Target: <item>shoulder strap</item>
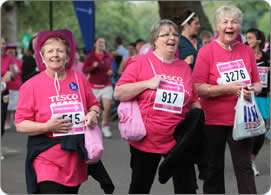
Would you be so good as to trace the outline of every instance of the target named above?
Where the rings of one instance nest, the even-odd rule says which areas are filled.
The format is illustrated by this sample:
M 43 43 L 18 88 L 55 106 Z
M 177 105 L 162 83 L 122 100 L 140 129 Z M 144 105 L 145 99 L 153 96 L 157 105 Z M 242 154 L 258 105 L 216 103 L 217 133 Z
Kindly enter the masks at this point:
M 152 71 L 154 75 L 158 75 L 157 74 L 153 65 L 153 64 L 149 58 L 148 59 L 149 63 L 151 67 Z

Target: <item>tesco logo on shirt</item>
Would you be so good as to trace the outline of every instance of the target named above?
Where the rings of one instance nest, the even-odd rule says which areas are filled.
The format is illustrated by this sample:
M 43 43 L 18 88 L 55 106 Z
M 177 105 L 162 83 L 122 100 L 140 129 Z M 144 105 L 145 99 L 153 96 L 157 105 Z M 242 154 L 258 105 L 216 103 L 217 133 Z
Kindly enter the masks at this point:
M 182 83 L 183 83 L 183 79 L 181 77 L 177 76 L 173 76 L 162 74 L 160 75 L 159 76 L 159 77 L 165 80 L 174 82 L 179 84 Z
M 48 98 L 50 99 L 52 103 L 67 101 L 74 101 L 79 99 L 77 94 L 64 94 L 66 95 L 62 95 L 52 96 Z

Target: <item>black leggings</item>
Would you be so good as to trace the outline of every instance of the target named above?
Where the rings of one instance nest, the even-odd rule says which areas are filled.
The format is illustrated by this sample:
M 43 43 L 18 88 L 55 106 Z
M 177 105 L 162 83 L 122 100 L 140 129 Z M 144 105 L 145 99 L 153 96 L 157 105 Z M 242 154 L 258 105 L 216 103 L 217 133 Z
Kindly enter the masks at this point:
M 257 156 L 257 155 L 262 147 L 264 143 L 265 137 L 264 133 L 263 135 L 258 135 L 260 136 L 253 137 L 253 143 L 252 154 L 256 156 Z
M 65 186 L 61 184 L 55 182 L 49 181 L 45 181 L 38 184 L 38 189 L 37 194 L 78 194 L 79 189 L 80 185 L 78 186 L 69 187 L 71 186 Z
M 130 160 L 130 166 L 132 170 L 131 183 L 129 189 L 129 194 L 149 194 L 156 174 L 159 163 L 164 154 L 161 154 L 144 152 L 130 146 L 131 159 Z M 175 194 L 195 194 L 197 188 L 195 171 L 193 163 L 184 167 L 179 167 L 173 175 L 173 179 L 174 191 Z
M 238 190 L 239 194 L 256 194 L 255 178 L 251 166 L 251 160 L 250 158 L 252 150 L 252 139 L 246 139 L 239 141 L 234 141 L 232 137 L 232 127 L 228 126 L 216 126 L 206 125 L 204 129 L 207 141 L 208 149 L 207 148 L 208 164 L 207 177 L 204 183 L 203 188 L 204 193 L 209 194 L 225 194 L 225 182 L 224 178 L 225 158 L 225 153 L 226 143 L 228 143 L 231 154 L 234 170 L 237 182 Z
M 8 102 L 4 102 L 4 96 L 8 95 L 8 91 L 4 91 L 6 92 L 2 92 L 1 97 L 1 135 L 2 137 L 5 131 L 5 123 L 7 114 Z

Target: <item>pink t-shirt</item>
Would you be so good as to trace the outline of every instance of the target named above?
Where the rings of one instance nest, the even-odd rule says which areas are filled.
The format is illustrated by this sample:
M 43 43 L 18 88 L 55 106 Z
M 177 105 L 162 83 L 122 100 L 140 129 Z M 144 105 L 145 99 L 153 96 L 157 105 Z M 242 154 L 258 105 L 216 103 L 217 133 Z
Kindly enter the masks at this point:
M 246 45 L 239 42 L 234 45 L 231 51 L 223 49 L 215 40 L 211 40 L 213 41 L 200 49 L 197 57 L 195 67 L 193 71 L 193 83 L 197 84 L 204 83 L 213 85 L 217 85 L 224 81 L 228 82 L 236 81 L 236 79 L 239 79 L 246 84 L 257 82 L 259 82 L 259 77 L 256 65 L 255 55 L 252 49 Z M 211 125 L 219 125 L 232 126 L 233 124 L 235 111 L 234 108 L 238 98 L 234 95 L 223 95 L 218 97 L 210 98 L 201 98 L 201 104 L 205 113 L 206 124 Z M 225 78 L 221 81 L 221 76 Z
M 194 95 L 192 90 L 191 71 L 190 67 L 185 62 L 178 59 L 171 63 L 163 63 L 157 58 L 153 52 L 149 52 L 145 55 L 137 56 L 131 59 L 130 63 L 122 74 L 122 75 L 117 84 L 117 86 L 129 83 L 137 82 L 150 79 L 154 76 L 151 66 L 148 60 L 149 59 L 153 65 L 156 73 L 165 80 L 175 84 L 181 85 L 183 88 L 184 99 L 181 113 L 177 113 L 154 109 L 155 105 L 159 107 L 159 103 L 154 103 L 158 90 L 146 90 L 137 96 L 137 98 L 145 126 L 147 130 L 147 134 L 142 140 L 133 142 L 134 141 L 128 142 L 134 147 L 145 152 L 160 153 L 164 154 L 170 151 L 170 150 L 176 143 L 173 137 L 174 130 L 177 124 L 178 123 L 183 120 L 185 115 L 188 111 L 192 102 L 196 101 L 198 99 Z M 165 84 L 166 88 L 170 89 L 174 85 L 168 84 L 170 85 Z
M 90 90 L 91 89 L 87 81 L 82 73 L 76 73 L 78 78 L 79 86 L 74 75 L 74 71 L 68 69 L 67 76 L 64 80 L 60 80 L 59 96 L 58 97 L 54 83 L 54 78 L 49 77 L 45 71 L 44 71 L 30 79 L 21 86 L 19 93 L 19 98 L 15 118 L 15 123 L 19 123 L 25 120 L 29 120 L 39 122 L 45 122 L 51 118 L 50 104 L 69 102 L 73 101 L 83 102 L 83 106 L 85 113 L 93 105 L 98 104 L 97 100 Z M 85 161 L 80 159 L 78 153 L 65 151 L 60 148 L 60 143 L 43 152 L 38 155 L 33 164 L 37 177 L 37 182 L 48 181 L 54 181 L 69 186 L 77 186 L 87 179 L 87 165 Z M 80 89 L 82 100 L 81 100 L 78 88 Z
M 22 61 L 16 58 L 13 58 L 13 64 L 14 68 L 17 73 L 16 78 L 7 83 L 8 90 L 9 89 L 14 90 L 18 90 L 22 84 Z
M 1 55 L 1 76 L 5 76 L 3 75 L 9 70 L 9 66 L 13 63 L 13 59 L 12 57 L 5 54 L 3 55 Z
M 83 70 L 83 71 L 86 75 L 89 74 L 90 74 L 89 81 L 93 89 L 101 89 L 107 86 L 111 86 L 112 84 L 112 82 L 111 77 L 113 76 L 107 74 L 109 70 L 112 70 L 112 57 L 109 53 L 105 52 L 101 53 L 103 54 L 98 54 L 94 51 L 90 53 L 84 63 Z M 98 65 L 95 67 L 93 66 L 95 62 Z

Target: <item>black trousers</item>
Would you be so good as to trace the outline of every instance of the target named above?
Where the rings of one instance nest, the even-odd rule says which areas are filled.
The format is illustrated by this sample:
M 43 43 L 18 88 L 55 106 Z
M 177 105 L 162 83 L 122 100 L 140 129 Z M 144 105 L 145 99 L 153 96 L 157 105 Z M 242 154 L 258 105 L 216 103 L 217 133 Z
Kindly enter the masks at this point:
M 4 91 L 1 95 L 1 135 L 2 137 L 5 131 L 5 123 L 7 114 L 8 102 L 5 102 L 4 100 L 4 96 L 8 95 L 8 91 Z
M 264 133 L 263 135 L 261 135 L 251 138 L 253 139 L 253 143 L 252 154 L 256 156 L 257 156 L 257 155 L 262 147 L 264 143 L 265 137 Z
M 78 194 L 79 189 L 80 185 L 79 186 L 75 186 L 69 187 L 71 186 L 65 186 L 61 184 L 55 182 L 49 181 L 45 181 L 38 184 L 38 189 L 37 194 Z
M 161 158 L 166 155 L 161 154 L 144 152 L 136 149 L 130 146 L 130 151 L 131 155 L 130 164 L 132 171 L 131 181 L 129 189 L 129 194 L 149 194 L 156 174 L 159 163 Z M 177 194 L 195 194 L 196 192 L 197 186 L 195 182 L 196 177 L 195 172 L 194 166 L 195 165 L 191 164 L 185 167 L 182 167 L 174 173 L 173 177 L 174 193 Z
M 253 171 L 252 172 L 250 156 L 251 158 L 252 146 L 253 144 L 252 139 L 246 139 L 239 141 L 234 141 L 232 138 L 232 127 L 226 126 L 205 126 L 204 133 L 205 131 L 207 142 L 207 152 L 208 164 L 207 177 L 204 183 L 203 188 L 204 193 L 209 194 L 225 194 L 224 168 L 225 158 L 225 152 L 226 142 L 228 143 L 231 154 L 235 174 L 237 182 L 238 190 L 239 194 L 256 194 L 256 189 Z

